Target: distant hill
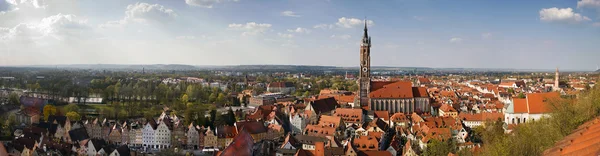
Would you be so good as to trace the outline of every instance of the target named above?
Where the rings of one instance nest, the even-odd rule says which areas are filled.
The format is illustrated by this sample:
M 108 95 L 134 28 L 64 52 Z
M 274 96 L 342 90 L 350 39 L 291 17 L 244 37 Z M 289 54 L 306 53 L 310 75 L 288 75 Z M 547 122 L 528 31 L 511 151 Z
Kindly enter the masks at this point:
M 25 66 L 28 67 L 32 67 L 49 68 L 53 68 L 76 69 L 82 69 L 105 70 L 141 70 L 143 69 L 148 70 L 196 70 L 200 69 L 194 66 L 178 64 L 162 64 L 140 65 L 134 65 L 114 64 L 75 64 L 71 65 L 47 65 Z

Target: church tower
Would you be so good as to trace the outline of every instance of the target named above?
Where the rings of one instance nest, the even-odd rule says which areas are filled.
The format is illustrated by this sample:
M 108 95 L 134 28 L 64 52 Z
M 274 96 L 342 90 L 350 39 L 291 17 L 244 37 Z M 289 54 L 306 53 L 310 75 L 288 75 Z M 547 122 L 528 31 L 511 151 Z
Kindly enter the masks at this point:
M 367 21 L 365 20 L 364 32 L 360 46 L 360 62 L 359 83 L 359 98 L 358 102 L 362 108 L 362 106 L 367 106 L 369 103 L 369 99 L 368 94 L 369 94 L 371 78 L 370 77 L 370 56 L 371 38 L 368 36 Z
M 559 71 L 557 67 L 556 69 L 555 76 L 555 80 L 553 90 L 556 91 L 560 90 L 559 83 Z

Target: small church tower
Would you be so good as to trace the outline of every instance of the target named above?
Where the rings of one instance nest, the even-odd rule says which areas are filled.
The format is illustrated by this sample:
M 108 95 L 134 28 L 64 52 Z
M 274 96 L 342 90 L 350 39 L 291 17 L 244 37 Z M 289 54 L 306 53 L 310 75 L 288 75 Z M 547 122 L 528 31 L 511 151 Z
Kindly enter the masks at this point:
M 555 76 L 555 80 L 553 88 L 554 91 L 556 91 L 560 90 L 559 81 L 559 71 L 557 67 L 556 69 Z

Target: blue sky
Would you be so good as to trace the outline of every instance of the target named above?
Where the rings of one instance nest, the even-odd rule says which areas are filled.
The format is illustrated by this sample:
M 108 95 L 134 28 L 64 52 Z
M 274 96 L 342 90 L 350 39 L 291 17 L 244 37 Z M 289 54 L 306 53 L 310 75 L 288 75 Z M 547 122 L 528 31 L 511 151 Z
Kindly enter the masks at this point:
M 101 0 L 0 0 L 0 56 L 0 65 L 67 64 L 180 64 L 205 65 L 268 64 L 358 66 L 359 47 L 364 17 L 369 21 L 369 33 L 372 37 L 372 66 L 397 66 L 538 69 L 595 70 L 600 56 L 600 0 L 516 0 L 494 1 L 470 0 L 453 1 L 447 0 L 386 0 L 370 1 L 348 0 Z

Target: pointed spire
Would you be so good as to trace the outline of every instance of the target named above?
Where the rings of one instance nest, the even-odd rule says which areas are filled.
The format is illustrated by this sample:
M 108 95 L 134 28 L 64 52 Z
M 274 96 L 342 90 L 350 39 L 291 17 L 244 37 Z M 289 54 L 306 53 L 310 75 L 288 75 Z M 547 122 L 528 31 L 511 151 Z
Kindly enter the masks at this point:
M 364 23 L 364 29 L 366 32 L 367 28 L 367 21 L 365 16 Z
M 364 32 L 363 39 L 364 39 L 368 38 L 368 34 L 367 21 L 365 17 L 364 22 Z

